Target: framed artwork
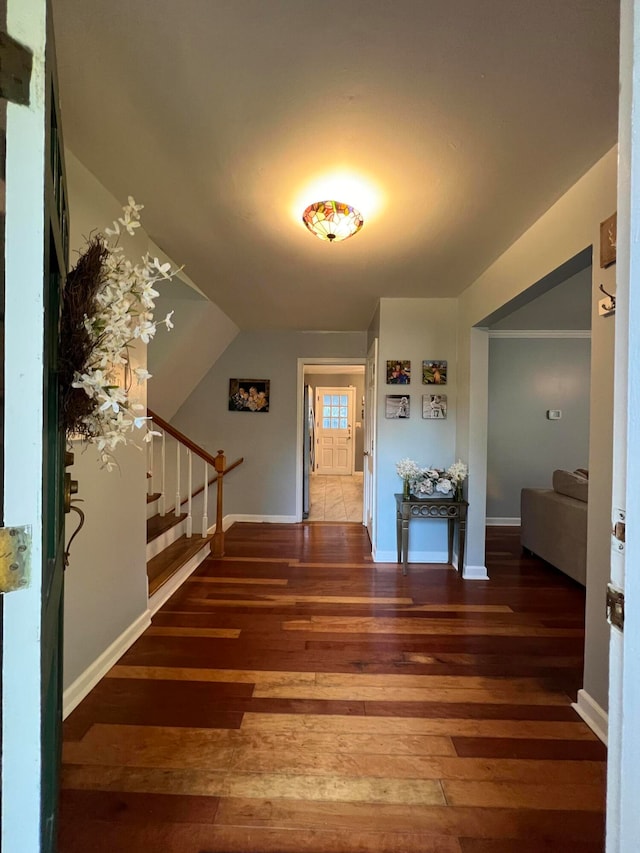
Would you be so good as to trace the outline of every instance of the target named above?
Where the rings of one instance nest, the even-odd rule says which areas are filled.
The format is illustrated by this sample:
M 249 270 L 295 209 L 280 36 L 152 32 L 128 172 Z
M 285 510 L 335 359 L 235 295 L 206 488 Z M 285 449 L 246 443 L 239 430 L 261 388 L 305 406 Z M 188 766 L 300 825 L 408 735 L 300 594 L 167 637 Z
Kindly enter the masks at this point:
M 411 362 L 408 360 L 387 360 L 387 384 L 397 384 L 406 385 L 410 384 Z
M 600 264 L 601 268 L 605 268 L 616 262 L 617 236 L 617 213 L 615 213 L 607 219 L 600 223 Z
M 425 419 L 437 419 L 441 420 L 447 418 L 447 395 L 423 395 L 422 400 L 422 417 Z
M 430 384 L 442 385 L 447 383 L 447 360 L 441 360 L 435 361 L 428 360 L 422 361 L 422 380 L 423 384 L 432 385 Z
M 408 419 L 410 416 L 410 397 L 402 395 L 386 395 L 385 416 L 388 419 Z
M 229 411 L 258 412 L 269 412 L 270 380 L 260 379 L 229 379 L 229 401 L 228 405 Z

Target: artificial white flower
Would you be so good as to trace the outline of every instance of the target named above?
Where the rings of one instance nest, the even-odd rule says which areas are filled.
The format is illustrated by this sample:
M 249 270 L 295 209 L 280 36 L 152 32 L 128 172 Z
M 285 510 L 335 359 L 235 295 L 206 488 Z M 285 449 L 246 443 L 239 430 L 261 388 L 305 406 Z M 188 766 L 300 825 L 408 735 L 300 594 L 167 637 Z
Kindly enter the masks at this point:
M 89 398 L 95 401 L 95 407 L 83 420 L 91 442 L 96 444 L 102 465 L 109 471 L 117 467 L 112 453 L 120 445 L 132 442 L 131 433 L 135 430 L 143 430 L 145 443 L 158 433 L 149 428 L 149 417 L 134 413 L 144 411 L 145 407 L 129 400 L 129 389 L 119 386 L 118 377 L 130 362 L 129 347 L 138 339 L 146 344 L 154 337 L 159 323 L 154 320 L 155 299 L 160 295 L 155 286 L 158 281 L 172 278 L 176 273 L 169 263 L 162 263 L 146 254 L 137 265 L 127 259 L 116 242 L 123 230 L 133 236 L 140 225 L 140 212 L 143 208 L 130 195 L 122 215 L 104 232 L 106 236 L 101 239 L 107 252 L 103 264 L 104 282 L 95 297 L 96 313 L 83 319 L 84 328 L 94 344 L 89 362 L 75 374 L 72 386 L 83 389 Z M 143 366 L 131 370 L 139 385 L 152 377 Z M 161 323 L 169 329 L 173 327 L 171 311 Z

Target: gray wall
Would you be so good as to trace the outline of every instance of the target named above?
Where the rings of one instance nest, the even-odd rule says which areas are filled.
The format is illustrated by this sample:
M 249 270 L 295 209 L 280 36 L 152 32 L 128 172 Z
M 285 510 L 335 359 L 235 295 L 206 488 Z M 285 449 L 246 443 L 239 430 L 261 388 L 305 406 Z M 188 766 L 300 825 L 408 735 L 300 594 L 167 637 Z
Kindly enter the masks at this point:
M 296 459 L 298 431 L 297 404 L 297 358 L 349 358 L 366 356 L 366 332 L 335 332 L 244 331 L 238 335 L 180 408 L 172 422 L 187 435 L 213 454 L 223 448 L 229 461 L 244 455 L 245 462 L 225 480 L 225 514 L 241 514 L 294 517 L 296 513 Z M 270 379 L 270 412 L 260 413 L 228 411 L 229 378 Z
M 488 429 L 487 518 L 516 519 L 520 517 L 520 491 L 522 487 L 550 488 L 552 471 L 557 468 L 572 469 L 588 466 L 589 436 L 590 339 L 512 339 L 491 339 L 489 345 L 489 406 Z M 561 420 L 547 420 L 547 409 L 562 409 Z
M 362 403 L 365 391 L 364 372 L 349 374 L 320 374 L 314 373 L 305 376 L 305 382 L 313 388 L 314 394 L 317 387 L 344 387 L 353 386 L 355 390 L 354 431 L 355 455 L 354 462 L 355 472 L 363 472 L 364 428 L 363 407 Z
M 582 270 L 497 322 L 491 324 L 491 329 L 550 329 L 585 330 L 591 328 L 591 305 L 592 269 L 590 265 Z

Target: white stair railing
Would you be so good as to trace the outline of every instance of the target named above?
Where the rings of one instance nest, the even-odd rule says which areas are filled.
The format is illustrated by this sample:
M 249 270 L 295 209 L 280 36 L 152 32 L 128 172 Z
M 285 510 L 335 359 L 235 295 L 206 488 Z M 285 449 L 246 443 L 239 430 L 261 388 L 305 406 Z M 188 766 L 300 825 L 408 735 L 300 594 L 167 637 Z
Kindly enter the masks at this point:
M 181 500 L 180 477 L 180 455 L 181 445 L 178 441 L 176 444 L 176 488 L 175 507 L 174 512 L 175 516 L 179 516 L 181 513 Z
M 193 526 L 192 519 L 192 494 L 193 490 L 192 485 L 192 454 L 190 449 L 187 449 L 188 482 L 188 503 L 186 525 L 186 537 L 191 539 Z
M 159 514 L 164 517 L 166 514 L 166 435 L 163 429 L 162 431 L 161 446 L 161 495 L 159 501 Z
M 208 464 L 205 460 L 204 465 L 204 482 L 205 486 L 203 496 L 203 507 L 202 530 L 202 538 L 206 537 L 208 534 L 208 488 L 206 484 L 208 483 Z

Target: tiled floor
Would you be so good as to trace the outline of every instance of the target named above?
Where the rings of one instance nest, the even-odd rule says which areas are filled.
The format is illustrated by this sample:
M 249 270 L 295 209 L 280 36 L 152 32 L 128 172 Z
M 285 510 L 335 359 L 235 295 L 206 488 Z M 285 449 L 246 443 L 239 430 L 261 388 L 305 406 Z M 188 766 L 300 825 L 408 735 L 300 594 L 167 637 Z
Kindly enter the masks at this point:
M 346 521 L 361 522 L 363 509 L 363 473 L 359 472 L 349 476 L 336 476 L 312 475 L 310 482 L 310 506 L 309 521 Z

